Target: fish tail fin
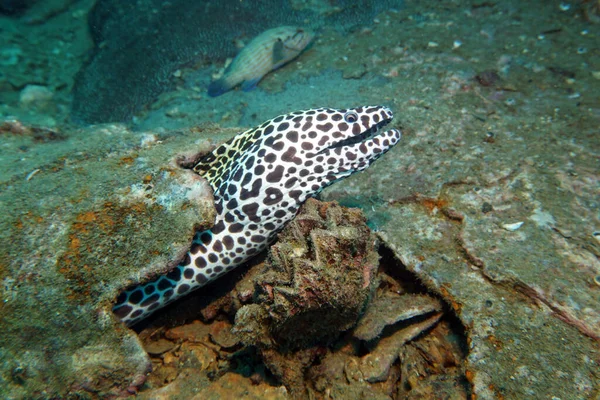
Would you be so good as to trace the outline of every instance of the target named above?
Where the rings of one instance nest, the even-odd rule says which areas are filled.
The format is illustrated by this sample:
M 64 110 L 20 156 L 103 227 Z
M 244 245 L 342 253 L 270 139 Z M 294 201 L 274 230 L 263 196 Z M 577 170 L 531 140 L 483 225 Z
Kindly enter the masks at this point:
M 222 78 L 215 81 L 211 82 L 209 86 L 208 85 L 208 90 L 207 92 L 210 97 L 217 97 L 230 90 L 233 86 L 228 83 L 225 79 Z

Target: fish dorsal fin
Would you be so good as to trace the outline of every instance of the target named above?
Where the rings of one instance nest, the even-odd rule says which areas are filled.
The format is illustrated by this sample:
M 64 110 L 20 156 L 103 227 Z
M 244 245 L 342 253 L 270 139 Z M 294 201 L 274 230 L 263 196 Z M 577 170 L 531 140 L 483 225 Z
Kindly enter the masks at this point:
M 222 183 L 228 179 L 231 172 L 245 151 L 256 142 L 261 135 L 254 135 L 258 128 L 253 128 L 235 136 L 226 142 L 222 144 L 198 162 L 193 168 L 193 170 L 207 180 L 212 187 L 213 191 L 217 192 Z

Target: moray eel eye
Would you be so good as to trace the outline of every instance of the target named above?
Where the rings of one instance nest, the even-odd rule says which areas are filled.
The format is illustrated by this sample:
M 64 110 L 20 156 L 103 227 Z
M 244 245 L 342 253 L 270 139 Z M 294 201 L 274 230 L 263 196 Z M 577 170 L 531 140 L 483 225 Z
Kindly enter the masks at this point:
M 352 111 L 348 111 L 344 116 L 344 118 L 345 122 L 349 123 L 353 123 L 357 121 L 358 120 L 358 116 L 356 112 Z

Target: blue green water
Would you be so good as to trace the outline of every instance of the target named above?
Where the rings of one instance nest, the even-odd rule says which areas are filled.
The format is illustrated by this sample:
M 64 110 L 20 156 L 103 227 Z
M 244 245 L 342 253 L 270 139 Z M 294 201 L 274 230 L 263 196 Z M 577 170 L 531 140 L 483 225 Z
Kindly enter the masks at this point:
M 598 154 L 600 147 L 600 4 L 596 1 L 318 1 L 0 0 L 0 267 L 1 291 L 0 394 L 7 398 L 61 398 L 73 393 L 106 393 L 102 348 L 119 355 L 142 348 L 128 347 L 107 315 L 120 287 L 145 275 L 147 265 L 134 265 L 128 260 L 145 252 L 144 244 L 132 249 L 129 243 L 147 243 L 151 225 L 169 226 L 167 211 L 183 202 L 190 221 L 189 186 L 173 186 L 167 177 L 177 169 L 175 157 L 207 150 L 239 132 L 283 113 L 317 107 L 341 108 L 382 104 L 394 111 L 393 127 L 403 129 L 403 141 L 365 172 L 331 186 L 321 198 L 361 209 L 384 247 L 383 261 L 396 257 L 400 275 L 447 302 L 447 313 L 457 318 L 462 340 L 470 339 L 466 362 L 473 390 L 482 398 L 592 398 L 598 394 L 599 249 Z M 238 86 L 215 98 L 206 93 L 210 83 L 218 79 L 243 47 L 265 31 L 285 24 L 312 30 L 316 37 L 296 58 L 264 76 L 251 91 Z M 144 364 L 130 359 L 113 385 L 121 390 L 140 384 L 131 366 Z M 89 379 L 73 366 L 84 365 L 83 361 L 101 360 L 98 374 Z M 165 239 L 155 251 L 163 255 L 186 238 Z M 93 245 L 96 233 L 116 232 L 107 243 Z M 144 214 L 137 207 L 153 199 L 161 206 Z M 140 235 L 127 239 L 129 223 Z M 66 257 L 76 247 L 80 259 Z M 213 123 L 236 130 L 221 131 Z

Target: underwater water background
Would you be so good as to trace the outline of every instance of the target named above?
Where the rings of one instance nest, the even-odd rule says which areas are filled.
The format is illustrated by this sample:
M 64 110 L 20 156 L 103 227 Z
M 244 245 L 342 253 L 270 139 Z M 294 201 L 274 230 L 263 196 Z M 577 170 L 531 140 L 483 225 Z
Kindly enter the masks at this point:
M 592 399 L 600 397 L 600 4 L 595 0 L 547 1 L 322 0 L 206 1 L 170 0 L 0 0 L 0 332 L 0 398 L 93 398 L 374 398 Z M 322 107 L 340 109 L 385 105 L 395 114 L 389 127 L 403 131 L 400 142 L 368 169 L 327 187 L 281 234 L 277 244 L 234 271 L 161 310 L 130 330 L 113 314 L 112 307 L 123 290 L 171 272 L 189 248 L 195 232 L 210 228 L 215 218 L 211 188 L 188 167 L 237 134 L 282 114 Z

